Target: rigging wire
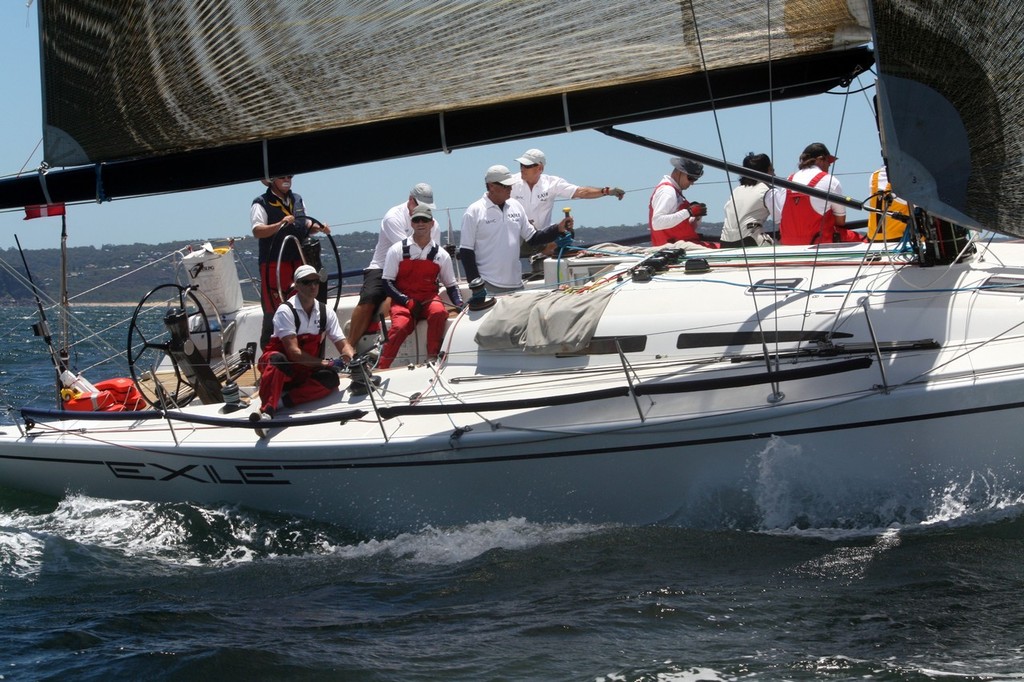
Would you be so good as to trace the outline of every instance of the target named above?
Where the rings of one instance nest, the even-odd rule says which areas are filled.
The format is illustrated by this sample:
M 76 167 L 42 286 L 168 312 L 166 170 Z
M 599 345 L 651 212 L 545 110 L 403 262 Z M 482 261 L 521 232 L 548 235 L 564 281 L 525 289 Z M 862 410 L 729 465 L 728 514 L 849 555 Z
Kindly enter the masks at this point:
M 689 5 L 701 61 L 701 65 L 709 95 L 710 103 L 722 159 L 726 160 L 724 137 L 718 116 L 718 110 L 700 37 L 700 33 L 695 10 L 692 1 Z M 765 0 L 767 41 L 768 91 L 770 143 L 771 157 L 774 158 L 774 114 L 772 48 L 771 0 Z M 755 294 L 750 297 L 758 331 L 759 330 L 766 369 L 772 370 L 772 354 L 767 344 L 764 324 Z M 743 239 L 743 234 L 739 219 L 738 209 L 735 201 L 731 201 L 736 223 L 740 228 L 741 243 Z M 778 334 L 775 334 L 775 369 L 778 369 L 779 357 Z M 731 194 L 734 189 L 729 168 L 725 167 L 726 178 Z M 748 281 L 752 293 L 755 292 L 751 271 L 747 268 Z M 777 383 L 772 383 L 773 396 L 780 396 Z M 741 245 L 745 262 L 747 258 L 747 249 Z M 773 306 L 776 316 L 778 313 L 778 306 Z M 774 252 L 776 245 L 774 240 L 772 246 Z M 768 190 L 774 192 L 774 185 Z M 776 330 L 779 321 L 776 319 Z M 775 274 L 772 279 L 778 279 Z

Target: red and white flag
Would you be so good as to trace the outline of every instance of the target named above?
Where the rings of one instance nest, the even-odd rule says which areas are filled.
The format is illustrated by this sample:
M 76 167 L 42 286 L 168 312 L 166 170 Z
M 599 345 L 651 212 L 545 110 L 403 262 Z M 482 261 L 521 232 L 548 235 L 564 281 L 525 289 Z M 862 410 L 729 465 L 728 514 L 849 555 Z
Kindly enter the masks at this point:
M 23 220 L 45 217 L 58 216 L 65 215 L 65 203 L 53 203 L 55 204 L 35 205 L 25 206 L 25 216 Z

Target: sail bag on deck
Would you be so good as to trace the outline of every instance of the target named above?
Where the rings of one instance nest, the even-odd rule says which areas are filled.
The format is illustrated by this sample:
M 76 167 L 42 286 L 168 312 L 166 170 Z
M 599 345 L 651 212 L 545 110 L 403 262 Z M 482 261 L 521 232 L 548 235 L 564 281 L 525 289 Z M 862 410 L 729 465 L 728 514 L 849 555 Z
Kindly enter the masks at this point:
M 500 297 L 479 327 L 475 339 L 482 350 L 521 350 L 535 355 L 579 352 L 589 345 L 613 291 L 605 290 L 583 294 L 554 291 L 540 294 L 518 293 Z

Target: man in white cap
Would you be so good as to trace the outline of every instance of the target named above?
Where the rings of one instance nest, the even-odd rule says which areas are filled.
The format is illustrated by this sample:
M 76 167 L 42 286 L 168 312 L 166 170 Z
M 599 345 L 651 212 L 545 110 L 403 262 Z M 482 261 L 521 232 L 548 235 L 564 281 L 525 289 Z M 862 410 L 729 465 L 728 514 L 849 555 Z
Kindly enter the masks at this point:
M 420 206 L 424 206 L 432 210 L 435 206 L 432 188 L 428 183 L 418 183 L 412 188 L 406 201 L 389 209 L 382 220 L 377 244 L 371 261 L 363 272 L 363 281 L 359 302 L 353 311 L 341 356 L 350 360 L 356 353 L 356 346 L 371 323 L 374 315 L 388 295 L 382 279 L 382 275 L 386 254 L 392 245 L 412 236 L 413 232 L 411 217 L 413 210 Z M 433 218 L 430 236 L 434 242 L 440 244 L 440 230 Z
M 339 387 L 340 380 L 332 362 L 324 358 L 325 339 L 331 341 L 340 353 L 343 348 L 344 336 L 335 311 L 316 299 L 322 282 L 320 274 L 311 265 L 301 265 L 294 273 L 295 294 L 278 308 L 273 318 L 273 332 L 257 364 L 260 371 L 259 394 L 261 402 L 260 411 L 250 416 L 253 421 L 271 419 L 280 407 L 290 407 L 324 397 Z
M 674 170 L 668 175 L 664 176 L 652 194 L 649 205 L 649 227 L 652 245 L 656 246 L 683 241 L 697 243 L 711 248 L 716 245 L 702 240 L 696 229 L 706 212 L 706 207 L 703 203 L 687 201 L 682 191 L 688 189 L 703 175 L 703 165 L 690 159 L 673 157 L 669 160 Z
M 511 197 L 519 202 L 525 208 L 529 222 L 538 230 L 550 225 L 554 201 L 558 199 L 595 199 L 604 196 L 613 196 L 620 200 L 624 197 L 625 191 L 617 187 L 595 187 L 574 185 L 560 177 L 544 173 L 546 162 L 546 155 L 540 149 L 529 149 L 520 157 L 516 159 L 520 166 L 520 172 L 514 175 Z
M 572 230 L 572 218 L 567 216 L 557 224 L 535 228 L 528 220 L 524 207 L 510 195 L 515 181 L 507 166 L 495 165 L 487 169 L 485 176 L 485 195 L 469 206 L 463 218 L 459 253 L 467 279 L 471 281 L 479 277 L 483 279 L 490 293 L 502 293 L 522 288 L 522 267 L 520 263 L 520 244 L 524 241 L 532 246 L 539 246 L 553 241 L 560 235 Z

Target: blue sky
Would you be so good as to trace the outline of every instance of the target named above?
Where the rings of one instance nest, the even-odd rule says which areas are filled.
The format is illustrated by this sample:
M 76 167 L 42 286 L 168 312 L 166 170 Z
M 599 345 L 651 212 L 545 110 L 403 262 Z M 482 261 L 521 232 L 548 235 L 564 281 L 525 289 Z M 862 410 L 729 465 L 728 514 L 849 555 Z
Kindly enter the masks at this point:
M 609 138 L 591 130 L 375 163 L 295 176 L 294 189 L 304 197 L 310 214 L 331 225 L 335 236 L 356 230 L 376 231 L 385 210 L 405 199 L 414 183 L 427 181 L 434 187 L 440 227 L 458 229 L 465 207 L 482 195 L 485 168 L 498 163 L 517 171 L 515 159 L 531 146 L 542 149 L 548 156 L 547 172 L 578 184 L 598 186 L 615 185 L 628 191 L 622 202 L 610 198 L 568 201 L 578 225 L 593 226 L 646 223 L 648 200 L 653 187 L 670 168 L 667 155 Z M 810 142 L 823 142 L 840 158 L 835 167 L 846 194 L 860 200 L 867 196 L 868 175 L 881 164 L 878 138 L 869 104 L 873 88 L 846 97 L 828 94 L 806 99 L 685 116 L 623 126 L 624 130 L 738 164 L 748 151 L 770 153 L 779 175 L 793 172 L 799 152 Z M 68 246 L 116 244 L 251 237 L 248 215 L 252 199 L 264 189 L 256 182 L 234 186 L 147 198 L 68 206 Z M 32 172 L 42 161 L 37 8 L 19 0 L 0 3 L 0 25 L 4 26 L 0 50 L 5 69 L 4 125 L 0 134 L 0 176 L 7 177 L 23 170 Z M 0 212 L 0 248 L 14 247 L 16 234 L 24 248 L 50 248 L 59 246 L 60 218 L 23 221 L 22 210 Z M 700 182 L 687 192 L 688 199 L 707 203 L 710 221 L 721 221 L 729 189 L 725 172 L 709 168 Z M 854 92 L 874 84 L 870 77 L 853 82 Z M 867 217 L 855 210 L 848 215 L 851 220 Z

